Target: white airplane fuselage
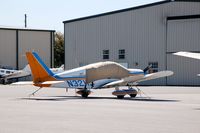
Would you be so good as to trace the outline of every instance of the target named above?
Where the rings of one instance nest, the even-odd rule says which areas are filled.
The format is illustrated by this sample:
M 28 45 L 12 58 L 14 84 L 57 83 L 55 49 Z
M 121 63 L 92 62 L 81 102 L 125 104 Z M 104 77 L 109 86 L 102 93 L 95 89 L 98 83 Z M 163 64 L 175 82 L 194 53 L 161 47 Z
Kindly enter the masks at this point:
M 10 74 L 16 72 L 17 70 L 4 69 L 0 68 L 0 74 L 1 78 L 2 76 Z
M 88 77 L 87 77 L 89 69 L 95 69 L 96 63 L 93 64 L 82 67 L 77 68 L 67 71 L 65 71 L 61 73 L 55 74 L 54 77 L 59 80 L 66 81 L 64 82 L 59 83 L 55 84 L 52 84 L 51 87 L 72 88 L 76 88 L 81 89 L 86 88 L 91 89 L 91 88 L 95 89 L 99 89 L 102 88 L 102 85 L 105 84 L 122 79 L 128 83 L 131 84 L 132 79 L 139 79 L 144 76 L 144 74 L 143 70 L 139 69 L 128 69 L 122 66 L 121 65 L 119 69 L 125 69 L 123 70 L 128 72 L 126 73 L 121 76 L 117 74 L 115 75 L 117 76 L 110 77 L 106 75 L 112 75 L 108 73 L 103 74 L 100 72 L 96 72 L 94 76 L 97 77 L 94 81 L 88 81 Z M 113 62 L 109 62 L 110 64 L 108 65 L 117 65 Z M 102 69 L 104 66 L 105 65 L 102 65 Z M 126 85 L 128 84 L 124 84 L 122 85 Z M 101 67 L 100 65 L 99 69 Z M 99 76 L 99 80 L 98 78 Z M 105 78 L 102 78 L 103 77 Z

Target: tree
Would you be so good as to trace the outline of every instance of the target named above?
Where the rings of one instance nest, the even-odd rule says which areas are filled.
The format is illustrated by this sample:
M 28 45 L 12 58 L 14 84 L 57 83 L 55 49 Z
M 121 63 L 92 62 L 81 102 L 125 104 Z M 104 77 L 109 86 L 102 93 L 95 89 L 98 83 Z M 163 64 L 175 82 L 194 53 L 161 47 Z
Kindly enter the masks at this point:
M 60 32 L 56 32 L 55 35 L 55 39 L 54 54 L 54 67 L 60 67 L 63 63 L 64 65 L 64 35 Z

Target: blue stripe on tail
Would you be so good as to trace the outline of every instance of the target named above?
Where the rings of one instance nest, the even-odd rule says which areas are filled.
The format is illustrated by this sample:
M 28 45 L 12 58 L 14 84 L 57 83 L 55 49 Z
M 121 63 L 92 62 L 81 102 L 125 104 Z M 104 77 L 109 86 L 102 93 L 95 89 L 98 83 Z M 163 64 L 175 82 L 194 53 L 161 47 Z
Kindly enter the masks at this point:
M 39 56 L 36 52 L 32 52 L 32 53 L 37 60 L 40 64 L 50 76 L 54 76 L 54 74 L 46 65 Z

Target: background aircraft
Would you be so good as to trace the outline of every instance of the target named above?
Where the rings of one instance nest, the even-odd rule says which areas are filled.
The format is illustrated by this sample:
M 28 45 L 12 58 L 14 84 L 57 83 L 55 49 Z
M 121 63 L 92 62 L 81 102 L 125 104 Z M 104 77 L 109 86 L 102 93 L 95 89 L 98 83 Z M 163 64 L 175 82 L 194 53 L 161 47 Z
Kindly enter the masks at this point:
M 111 93 L 119 98 L 124 98 L 124 96 L 128 94 L 131 97 L 136 97 L 138 90 L 132 88 L 132 86 L 134 86 L 138 84 L 138 83 L 142 81 L 154 79 L 169 76 L 173 74 L 173 72 L 171 71 L 164 71 L 148 74 L 145 73 L 148 71 L 149 67 L 143 70 L 139 69 L 128 69 L 119 64 L 115 62 L 108 61 L 104 62 L 100 62 L 91 64 L 81 67 L 69 70 L 59 73 L 56 74 L 51 71 L 44 63 L 38 55 L 37 53 L 33 52 L 27 52 L 26 54 L 28 62 L 29 62 L 32 73 L 33 78 L 33 82 L 30 84 L 40 87 L 39 89 L 32 93 L 32 95 L 33 95 L 42 88 L 45 87 L 52 87 L 69 88 L 73 88 L 80 89 L 76 92 L 79 94 L 83 97 L 86 98 L 91 93 L 90 89 L 99 89 L 106 88 L 115 87 L 115 92 Z M 128 86 L 128 89 L 124 90 L 125 89 L 121 90 L 120 91 L 119 86 Z M 19 83 L 14 83 L 17 84 L 29 84 L 31 83 L 17 82 Z
M 31 71 L 30 66 L 28 65 L 26 65 L 24 69 L 20 70 L 16 70 L 4 69 L 0 69 L 0 81 L 1 79 L 0 83 L 5 84 L 9 83 L 8 79 L 9 80 L 12 79 L 16 79 L 29 76 L 32 74 Z M 64 65 L 62 65 L 58 68 L 51 68 L 50 70 L 54 72 L 55 73 L 59 73 L 64 71 Z
M 0 69 L 0 79 L 2 84 L 7 84 L 9 79 L 14 79 L 24 77 L 29 76 L 31 75 L 31 71 L 29 65 L 26 65 L 24 69 L 20 70 L 3 69 Z
M 175 55 L 186 57 L 200 60 L 200 53 L 189 52 L 179 51 L 181 52 L 173 53 Z
M 174 53 L 173 52 L 174 55 L 186 57 L 200 60 L 200 53 L 189 52 L 181 51 L 180 52 Z M 197 76 L 200 76 L 200 74 L 197 74 Z

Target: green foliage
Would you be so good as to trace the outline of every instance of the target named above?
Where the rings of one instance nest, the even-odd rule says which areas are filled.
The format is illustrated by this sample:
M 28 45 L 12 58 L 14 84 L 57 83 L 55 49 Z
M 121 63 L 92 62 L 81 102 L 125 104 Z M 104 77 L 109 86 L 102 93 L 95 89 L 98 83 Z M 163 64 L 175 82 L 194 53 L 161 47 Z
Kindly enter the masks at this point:
M 63 63 L 64 65 L 64 35 L 60 32 L 56 32 L 55 35 L 55 39 L 54 54 L 54 67 L 60 67 Z

